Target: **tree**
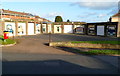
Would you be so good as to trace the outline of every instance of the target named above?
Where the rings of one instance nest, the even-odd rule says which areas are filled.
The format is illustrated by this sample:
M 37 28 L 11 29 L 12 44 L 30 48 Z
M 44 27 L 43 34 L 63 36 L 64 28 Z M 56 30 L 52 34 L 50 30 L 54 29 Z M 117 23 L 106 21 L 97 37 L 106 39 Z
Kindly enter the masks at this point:
M 55 22 L 63 22 L 63 20 L 61 16 L 56 16 L 55 18 Z
M 68 22 L 70 22 L 69 18 L 67 21 Z

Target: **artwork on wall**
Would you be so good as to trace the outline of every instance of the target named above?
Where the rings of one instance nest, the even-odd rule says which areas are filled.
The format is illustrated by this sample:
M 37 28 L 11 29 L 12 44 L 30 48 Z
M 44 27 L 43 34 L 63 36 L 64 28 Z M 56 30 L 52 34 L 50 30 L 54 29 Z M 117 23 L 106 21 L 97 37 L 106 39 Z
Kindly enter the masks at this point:
M 60 27 L 57 27 L 57 31 L 59 32 L 60 31 Z
M 43 24 L 42 26 L 43 28 L 42 29 L 43 33 L 46 33 L 46 24 Z
M 90 27 L 88 33 L 94 33 L 94 27 Z
M 14 34 L 12 33 L 14 32 L 11 24 L 7 24 L 6 28 L 8 32 L 9 30 L 9 34 L 10 33 Z
M 116 35 L 116 27 L 114 26 L 107 26 L 107 34 L 108 36 L 112 36 Z
M 95 35 L 95 26 L 93 25 L 89 25 L 88 28 L 88 34 Z
M 21 24 L 19 27 L 18 25 L 18 33 L 23 34 L 24 34 L 23 28 Z
M 84 33 L 84 26 L 83 26 L 76 27 L 76 31 L 75 29 L 76 33 Z
M 39 24 L 36 24 L 36 31 L 39 32 L 40 32 L 40 28 Z

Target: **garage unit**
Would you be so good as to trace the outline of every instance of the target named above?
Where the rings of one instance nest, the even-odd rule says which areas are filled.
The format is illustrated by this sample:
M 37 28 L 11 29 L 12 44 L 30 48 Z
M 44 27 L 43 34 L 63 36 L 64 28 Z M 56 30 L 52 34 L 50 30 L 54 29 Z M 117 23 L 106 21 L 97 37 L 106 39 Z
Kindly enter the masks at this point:
M 34 23 L 28 23 L 28 35 L 34 35 Z
M 64 33 L 73 33 L 73 25 L 64 25 Z
M 101 25 L 102 26 L 98 25 L 97 26 L 97 35 L 104 36 L 105 34 L 105 26 Z

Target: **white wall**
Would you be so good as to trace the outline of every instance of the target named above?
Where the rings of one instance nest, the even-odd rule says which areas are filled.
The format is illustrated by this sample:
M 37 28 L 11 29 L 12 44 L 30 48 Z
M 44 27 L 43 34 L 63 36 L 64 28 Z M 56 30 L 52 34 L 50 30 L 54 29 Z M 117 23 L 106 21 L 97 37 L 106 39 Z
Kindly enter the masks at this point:
M 34 23 L 28 23 L 28 35 L 34 35 Z
M 119 18 L 117 17 L 112 17 L 111 23 L 112 22 L 118 22 Z
M 26 35 L 26 23 L 18 23 L 18 35 Z
M 12 33 L 13 32 L 9 32 L 9 36 L 15 36 L 16 32 L 15 26 L 15 22 L 5 22 L 5 29 L 6 31 L 10 31 L 10 30 L 14 32 Z
M 64 33 L 73 33 L 73 25 L 64 25 Z
M 41 28 L 41 24 L 36 24 L 36 34 L 40 34 L 41 29 L 39 28 Z

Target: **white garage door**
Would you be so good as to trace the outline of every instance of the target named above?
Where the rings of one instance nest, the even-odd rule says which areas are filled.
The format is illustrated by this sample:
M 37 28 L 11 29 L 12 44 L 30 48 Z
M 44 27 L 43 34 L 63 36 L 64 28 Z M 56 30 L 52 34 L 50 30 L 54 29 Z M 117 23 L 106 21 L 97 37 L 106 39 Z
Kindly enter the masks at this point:
M 28 23 L 28 35 L 34 35 L 34 23 Z
M 97 26 L 97 35 L 101 35 L 104 36 L 104 26 Z
M 64 25 L 64 33 L 73 33 L 73 29 L 72 25 Z

